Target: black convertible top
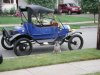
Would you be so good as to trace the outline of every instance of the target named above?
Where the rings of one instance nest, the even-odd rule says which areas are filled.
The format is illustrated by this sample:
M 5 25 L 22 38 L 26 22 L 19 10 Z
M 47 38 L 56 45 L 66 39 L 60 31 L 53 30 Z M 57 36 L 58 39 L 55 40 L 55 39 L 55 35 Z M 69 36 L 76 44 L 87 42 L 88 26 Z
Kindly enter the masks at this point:
M 53 13 L 55 11 L 53 10 L 39 5 L 28 5 L 24 7 L 20 6 L 19 9 L 22 11 L 26 11 L 30 10 L 32 14 L 33 13 L 35 14 L 38 13 L 42 13 L 40 14 L 45 13 Z

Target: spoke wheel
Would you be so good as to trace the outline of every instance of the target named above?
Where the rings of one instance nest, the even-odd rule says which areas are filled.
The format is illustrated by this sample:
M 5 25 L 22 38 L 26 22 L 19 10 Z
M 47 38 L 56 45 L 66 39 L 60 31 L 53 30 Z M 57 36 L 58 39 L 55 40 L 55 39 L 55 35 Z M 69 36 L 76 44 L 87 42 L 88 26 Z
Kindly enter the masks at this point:
M 79 35 L 74 35 L 69 39 L 68 43 L 68 47 L 70 50 L 74 50 L 81 49 L 83 46 L 83 38 Z
M 9 50 L 13 50 L 13 45 L 8 45 L 4 37 L 2 37 L 1 40 L 1 44 L 4 49 Z
M 15 44 L 14 47 L 14 51 L 17 56 L 19 56 L 30 55 L 32 51 L 32 44 L 29 39 L 25 38 L 23 38 L 19 39 Z

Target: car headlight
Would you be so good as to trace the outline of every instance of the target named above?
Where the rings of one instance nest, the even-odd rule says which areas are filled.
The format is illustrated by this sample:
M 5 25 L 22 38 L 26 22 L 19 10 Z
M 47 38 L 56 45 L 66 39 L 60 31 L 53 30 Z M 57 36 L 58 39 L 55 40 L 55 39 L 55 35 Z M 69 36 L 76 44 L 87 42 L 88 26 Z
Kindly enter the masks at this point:
M 78 8 L 81 10 L 82 10 L 82 8 Z
M 66 25 L 63 25 L 66 30 L 67 28 L 69 32 L 72 31 L 71 27 L 70 26 L 65 24 Z

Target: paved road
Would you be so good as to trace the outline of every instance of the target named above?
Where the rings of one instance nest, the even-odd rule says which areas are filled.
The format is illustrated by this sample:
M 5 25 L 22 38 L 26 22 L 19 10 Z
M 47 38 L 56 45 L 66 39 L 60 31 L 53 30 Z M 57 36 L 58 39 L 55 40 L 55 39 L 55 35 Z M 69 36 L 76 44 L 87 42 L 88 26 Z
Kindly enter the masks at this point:
M 81 29 L 77 30 L 83 32 L 82 36 L 84 40 L 84 44 L 83 48 L 96 48 L 96 44 L 97 32 L 97 28 L 88 28 L 86 29 Z M 43 46 L 42 47 L 37 44 L 34 46 L 32 47 L 34 47 L 33 52 L 32 54 L 37 53 L 41 53 L 53 51 L 53 46 L 47 46 L 49 45 Z M 1 43 L 0 45 L 1 50 L 0 48 L 0 50 L 2 53 L 4 57 L 15 57 L 16 56 L 13 51 L 12 49 L 12 51 L 8 51 L 2 48 Z M 68 50 L 67 44 L 63 44 L 61 47 L 62 50 Z M 0 40 L 1 38 L 3 36 L 0 36 Z

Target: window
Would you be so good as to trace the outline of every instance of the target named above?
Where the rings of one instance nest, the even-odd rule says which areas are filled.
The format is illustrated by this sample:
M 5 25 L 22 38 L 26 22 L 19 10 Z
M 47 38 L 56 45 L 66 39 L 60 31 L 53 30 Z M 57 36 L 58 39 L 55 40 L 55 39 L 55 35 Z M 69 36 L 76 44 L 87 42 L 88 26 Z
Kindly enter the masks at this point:
M 3 0 L 3 3 L 13 3 L 15 1 L 13 0 Z
M 77 5 L 70 3 L 68 4 L 71 6 L 77 6 Z
M 14 3 L 14 0 L 11 0 L 11 3 Z
M 10 0 L 3 0 L 3 3 L 10 3 Z

